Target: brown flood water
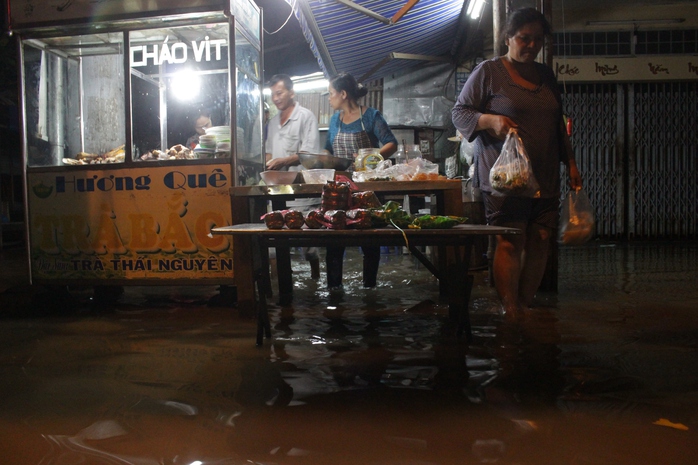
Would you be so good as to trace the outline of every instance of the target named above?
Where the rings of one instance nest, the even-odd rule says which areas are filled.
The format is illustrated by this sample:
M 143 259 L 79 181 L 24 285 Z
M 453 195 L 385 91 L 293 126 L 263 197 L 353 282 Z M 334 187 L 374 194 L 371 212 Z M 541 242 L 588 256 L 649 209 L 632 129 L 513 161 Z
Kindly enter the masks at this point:
M 307 264 L 295 256 L 295 300 L 289 308 L 271 304 L 273 340 L 254 346 L 254 321 L 234 309 L 206 305 L 215 287 L 127 287 L 124 294 L 106 303 L 95 303 L 90 289 L 57 290 L 27 286 L 22 275 L 24 255 L 18 249 L 2 252 L 0 271 L 0 463 L 18 465 L 115 464 L 119 465 L 356 464 L 417 465 L 494 463 L 512 465 L 696 465 L 698 455 L 698 243 L 651 243 L 621 244 L 597 243 L 560 250 L 559 293 L 541 295 L 527 320 L 518 325 L 504 324 L 485 270 L 477 271 L 471 311 L 475 341 L 468 347 L 453 338 L 445 303 L 439 299 L 437 281 L 409 255 L 383 254 L 377 289 L 361 289 L 359 250 L 347 249 L 344 297 L 329 296 L 322 281 L 312 282 Z

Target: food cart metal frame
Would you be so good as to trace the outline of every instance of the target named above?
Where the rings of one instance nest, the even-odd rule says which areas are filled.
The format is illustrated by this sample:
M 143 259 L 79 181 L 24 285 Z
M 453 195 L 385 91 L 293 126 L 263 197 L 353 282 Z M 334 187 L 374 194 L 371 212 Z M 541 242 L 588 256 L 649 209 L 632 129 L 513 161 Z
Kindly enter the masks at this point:
M 155 0 L 144 6 L 142 2 L 96 2 L 77 0 L 59 5 L 29 0 L 6 0 L 9 31 L 18 36 L 20 104 L 26 238 L 31 283 L 55 285 L 158 285 L 232 284 L 233 246 L 231 239 L 212 237 L 210 229 L 232 224 L 233 210 L 228 190 L 234 186 L 256 183 L 264 165 L 261 128 L 263 111 L 262 86 L 263 53 L 262 10 L 251 0 Z M 147 117 L 158 120 L 160 153 L 169 149 L 167 96 L 163 91 L 166 72 L 154 79 L 134 66 L 135 53 L 144 61 L 178 63 L 196 56 L 197 62 L 219 52 L 225 59 L 227 88 L 222 112 L 229 131 L 229 155 L 219 151 L 207 158 L 143 160 L 137 135 L 143 128 L 134 119 L 146 99 L 134 94 L 133 79 L 149 82 L 157 89 L 157 111 Z M 102 81 L 120 82 L 100 104 L 112 108 L 118 116 L 90 113 L 88 106 L 103 96 L 84 95 L 88 86 L 98 87 Z M 107 150 L 93 141 L 100 136 L 121 141 L 124 150 L 109 151 L 98 157 L 114 154 L 114 163 L 76 164 L 83 160 L 95 161 L 99 157 L 79 158 Z M 211 30 L 218 24 L 228 35 L 214 44 L 207 35 L 188 44 L 178 32 Z M 106 66 L 98 65 L 89 70 L 88 60 L 108 46 L 117 57 Z M 28 52 L 36 56 L 36 73 L 27 76 Z M 147 31 L 171 31 L 148 42 Z M 115 67 L 121 76 L 103 76 L 109 66 Z M 140 50 L 134 50 L 134 36 L 144 36 Z M 47 78 L 53 60 L 58 62 L 56 74 Z M 198 75 L 216 74 L 199 67 Z M 69 77 L 58 74 L 68 68 Z M 246 118 L 242 128 L 243 110 Z

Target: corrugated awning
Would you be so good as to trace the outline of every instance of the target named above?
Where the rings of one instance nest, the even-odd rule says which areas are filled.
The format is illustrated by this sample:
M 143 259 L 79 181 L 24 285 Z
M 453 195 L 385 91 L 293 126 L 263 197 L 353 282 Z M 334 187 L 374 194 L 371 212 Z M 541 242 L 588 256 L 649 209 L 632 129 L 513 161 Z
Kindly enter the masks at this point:
M 325 75 L 329 77 L 341 72 L 348 72 L 361 81 L 379 78 L 420 63 L 432 61 L 453 61 L 453 55 L 462 37 L 461 16 L 465 16 L 463 0 L 361 0 L 354 2 L 347 0 L 285 0 L 292 6 L 311 49 Z

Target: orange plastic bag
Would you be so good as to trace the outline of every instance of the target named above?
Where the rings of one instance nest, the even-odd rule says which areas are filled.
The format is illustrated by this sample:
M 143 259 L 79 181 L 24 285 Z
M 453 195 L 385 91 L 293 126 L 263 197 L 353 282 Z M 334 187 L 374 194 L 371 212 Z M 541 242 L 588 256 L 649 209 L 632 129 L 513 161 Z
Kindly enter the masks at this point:
M 567 195 L 562 207 L 562 211 L 559 232 L 559 243 L 566 245 L 577 245 L 585 243 L 593 237 L 595 224 L 593 208 L 590 203 L 589 199 L 583 189 L 571 190 Z

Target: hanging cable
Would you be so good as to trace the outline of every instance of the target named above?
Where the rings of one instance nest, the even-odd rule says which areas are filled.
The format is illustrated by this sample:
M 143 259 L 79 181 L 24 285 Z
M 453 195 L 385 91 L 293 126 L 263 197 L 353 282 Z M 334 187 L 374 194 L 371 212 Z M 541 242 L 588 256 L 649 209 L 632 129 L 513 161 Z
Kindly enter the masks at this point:
M 284 22 L 278 29 L 273 32 L 270 32 L 263 28 L 264 32 L 268 34 L 269 35 L 273 35 L 277 33 L 282 29 L 283 29 L 293 15 L 293 9 L 291 6 L 291 10 L 288 17 Z

